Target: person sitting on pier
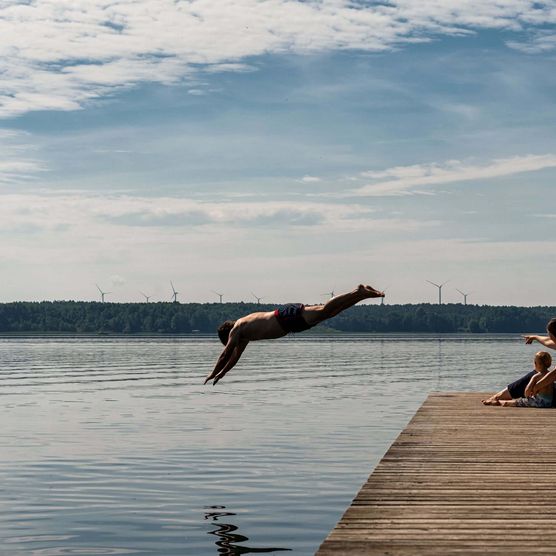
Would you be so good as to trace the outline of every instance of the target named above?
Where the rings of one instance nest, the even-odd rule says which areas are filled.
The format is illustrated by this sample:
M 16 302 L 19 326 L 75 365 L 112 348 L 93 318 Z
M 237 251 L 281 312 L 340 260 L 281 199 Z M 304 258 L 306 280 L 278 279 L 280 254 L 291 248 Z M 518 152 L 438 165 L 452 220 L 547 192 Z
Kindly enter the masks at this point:
M 547 351 L 539 351 L 535 356 L 534 361 L 535 373 L 531 378 L 529 383 L 525 390 L 526 397 L 520 397 L 516 399 L 506 400 L 495 399 L 483 400 L 484 405 L 497 405 L 513 407 L 526 407 L 543 408 L 552 407 L 554 392 L 554 380 L 551 382 L 544 381 L 540 387 L 538 385 L 549 373 L 549 369 L 552 363 L 552 357 Z
M 379 291 L 370 286 L 361 284 L 356 289 L 350 292 L 336 296 L 323 305 L 288 304 L 283 307 L 273 311 L 252 313 L 234 321 L 226 321 L 218 329 L 218 336 L 225 347 L 220 356 L 213 370 L 206 378 L 205 384 L 212 379 L 214 385 L 225 376 L 236 364 L 250 341 L 281 338 L 289 333 L 297 333 L 309 329 L 322 322 L 335 316 L 364 299 L 384 297 L 384 292 Z
M 542 388 L 548 384 L 553 384 L 556 389 L 556 368 L 547 373 L 544 377 L 535 384 L 531 384 L 531 378 L 536 374 L 535 370 L 529 372 L 507 386 L 506 388 L 482 402 L 487 405 L 497 405 L 497 401 L 509 400 L 533 396 Z M 531 344 L 537 342 L 550 349 L 556 350 L 556 318 L 552 318 L 547 324 L 546 329 L 548 336 L 528 335 L 524 337 L 526 344 Z M 553 407 L 556 407 L 556 392 L 553 393 Z

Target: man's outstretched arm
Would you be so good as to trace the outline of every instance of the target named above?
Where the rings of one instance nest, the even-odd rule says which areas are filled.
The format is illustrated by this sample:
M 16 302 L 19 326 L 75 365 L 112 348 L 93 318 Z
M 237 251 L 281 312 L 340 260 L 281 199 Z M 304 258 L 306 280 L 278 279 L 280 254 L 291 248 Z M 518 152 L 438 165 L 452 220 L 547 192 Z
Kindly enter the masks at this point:
M 227 344 L 219 357 L 213 371 L 206 377 L 204 384 L 217 377 L 222 378 L 238 361 L 248 342 L 241 342 L 239 330 L 237 328 L 233 328 L 230 332 Z M 241 344 L 245 345 L 239 350 Z M 214 385 L 217 381 L 215 379 Z
M 536 341 L 545 346 L 552 349 L 556 349 L 556 344 L 549 336 L 543 336 L 531 335 L 529 336 L 523 336 L 526 344 L 530 344 Z
M 234 349 L 234 348 L 229 347 L 229 344 L 227 344 L 222 352 L 219 357 L 213 370 L 209 374 L 206 378 L 204 384 L 213 379 L 224 367 L 230 358 Z
M 216 385 L 219 380 L 220 380 L 233 368 L 240 358 L 248 343 L 247 341 L 243 341 L 238 344 L 233 351 L 230 357 L 223 368 L 216 374 L 214 378 L 213 385 Z

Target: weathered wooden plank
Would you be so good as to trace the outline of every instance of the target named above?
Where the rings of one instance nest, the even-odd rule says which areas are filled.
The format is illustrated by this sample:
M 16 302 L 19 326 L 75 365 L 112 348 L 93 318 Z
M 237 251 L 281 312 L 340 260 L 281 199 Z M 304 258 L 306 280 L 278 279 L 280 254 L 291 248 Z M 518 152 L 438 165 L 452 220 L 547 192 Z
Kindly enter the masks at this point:
M 529 555 L 554 554 L 554 547 L 542 547 L 533 542 L 511 544 L 506 541 L 493 546 L 485 546 L 484 542 L 474 543 L 470 542 L 464 543 L 437 544 L 433 546 L 428 543 L 421 543 L 413 541 L 398 542 L 392 541 L 385 542 L 371 541 L 357 541 L 346 543 L 333 541 L 322 546 L 318 553 L 319 556 L 416 556 L 426 554 L 430 556 L 444 556 L 448 554 L 469 555 L 488 554 Z
M 344 515 L 317 552 L 318 556 L 396 555 L 503 554 L 555 554 L 556 540 L 556 411 L 518 408 L 485 407 L 480 402 L 486 394 L 468 393 L 439 393 L 430 395 L 392 445 L 363 486 Z

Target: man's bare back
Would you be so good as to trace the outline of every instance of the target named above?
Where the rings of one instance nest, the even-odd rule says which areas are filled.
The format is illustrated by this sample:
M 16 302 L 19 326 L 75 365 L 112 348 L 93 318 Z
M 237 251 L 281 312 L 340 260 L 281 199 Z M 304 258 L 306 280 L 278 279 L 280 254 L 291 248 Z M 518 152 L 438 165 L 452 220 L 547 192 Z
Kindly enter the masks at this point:
M 333 317 L 348 308 L 365 299 L 372 298 L 384 297 L 384 293 L 365 285 L 360 284 L 354 291 L 336 296 L 323 305 L 315 305 L 305 306 L 301 304 L 289 304 L 284 308 L 273 311 L 252 313 L 234 321 L 226 321 L 218 330 L 219 336 L 225 347 L 218 360 L 213 370 L 206 378 L 205 384 L 212 379 L 214 385 L 233 368 L 250 341 L 281 338 L 291 332 L 299 332 L 310 328 L 325 320 Z
M 235 321 L 234 330 L 236 327 L 241 339 L 252 341 L 266 339 L 275 339 L 287 335 L 280 326 L 273 310 L 269 312 L 258 312 L 247 315 Z

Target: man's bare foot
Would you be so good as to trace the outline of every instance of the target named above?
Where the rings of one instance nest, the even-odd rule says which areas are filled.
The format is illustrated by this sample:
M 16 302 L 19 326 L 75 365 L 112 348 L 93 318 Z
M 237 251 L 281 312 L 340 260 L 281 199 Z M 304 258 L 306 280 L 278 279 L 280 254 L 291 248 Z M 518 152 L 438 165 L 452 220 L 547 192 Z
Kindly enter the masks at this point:
M 357 289 L 358 293 L 365 294 L 365 297 L 372 298 L 381 297 L 385 297 L 385 296 L 384 292 L 379 291 L 372 287 L 368 285 L 360 284 Z
M 501 403 L 499 399 L 494 397 L 492 397 L 485 400 L 481 400 L 484 405 L 501 405 Z

